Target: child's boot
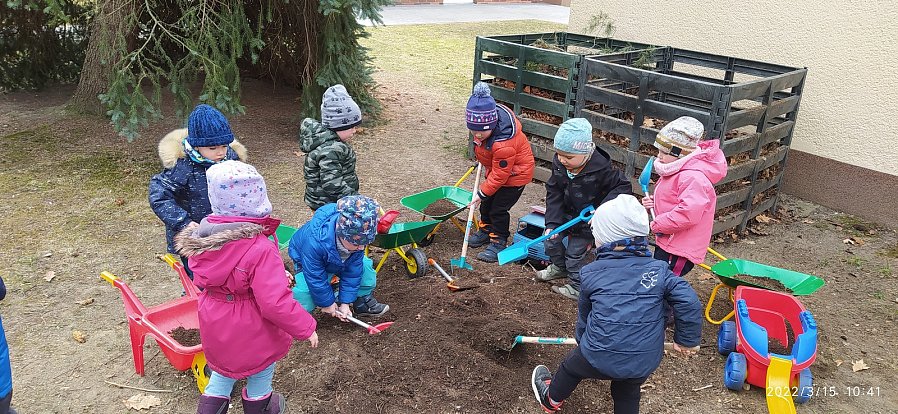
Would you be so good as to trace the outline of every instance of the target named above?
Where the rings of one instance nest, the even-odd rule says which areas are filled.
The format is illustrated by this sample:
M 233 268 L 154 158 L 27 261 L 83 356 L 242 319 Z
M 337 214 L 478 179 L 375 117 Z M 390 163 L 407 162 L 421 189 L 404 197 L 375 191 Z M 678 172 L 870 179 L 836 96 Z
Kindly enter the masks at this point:
M 561 286 L 552 286 L 551 290 L 564 296 L 567 298 L 574 300 L 578 300 L 579 296 L 579 287 L 569 283 Z
M 539 365 L 532 371 L 531 383 L 534 394 L 537 400 L 544 411 L 548 413 L 560 411 L 563 402 L 555 402 L 550 399 L 548 392 L 552 377 L 551 373 L 547 367 L 543 365 Z
M 553 264 L 550 264 L 547 268 L 535 272 L 535 279 L 538 281 L 542 281 L 547 282 L 556 279 L 563 278 L 568 276 L 568 272 Z
M 197 410 L 197 414 L 224 414 L 228 412 L 230 399 L 225 397 L 201 395 L 199 399 Z
M 249 399 L 246 392 L 246 388 L 244 388 L 242 393 L 243 409 L 245 414 L 279 414 L 286 413 L 286 401 L 282 394 L 278 393 L 272 392 L 261 398 L 255 399 Z
M 477 255 L 477 259 L 481 261 L 490 263 L 494 263 L 498 262 L 498 253 L 505 249 L 507 242 L 507 240 L 496 238 L 491 238 L 489 246 L 485 250 L 481 252 Z
M 353 305 L 354 312 L 358 315 L 365 316 L 380 316 L 389 311 L 389 306 L 379 302 L 374 298 L 372 294 L 368 294 L 357 298 Z
M 484 224 L 480 223 L 477 231 L 469 236 L 468 245 L 472 248 L 477 248 L 486 245 L 490 240 L 490 236 L 489 232 Z

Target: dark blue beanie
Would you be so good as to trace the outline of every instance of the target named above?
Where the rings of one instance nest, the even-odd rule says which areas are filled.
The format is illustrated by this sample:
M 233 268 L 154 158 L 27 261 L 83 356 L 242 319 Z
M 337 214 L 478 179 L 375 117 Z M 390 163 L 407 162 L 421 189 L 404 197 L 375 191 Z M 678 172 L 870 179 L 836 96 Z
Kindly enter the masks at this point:
M 490 90 L 489 85 L 483 82 L 479 82 L 473 87 L 473 92 L 467 103 L 466 110 L 466 121 L 468 129 L 474 131 L 494 130 L 498 121 L 498 114 L 495 100 L 490 94 Z
M 227 119 L 222 113 L 210 105 L 204 104 L 200 104 L 190 114 L 187 127 L 188 131 L 187 141 L 193 147 L 206 147 L 223 145 L 227 145 L 234 141 L 234 137 Z

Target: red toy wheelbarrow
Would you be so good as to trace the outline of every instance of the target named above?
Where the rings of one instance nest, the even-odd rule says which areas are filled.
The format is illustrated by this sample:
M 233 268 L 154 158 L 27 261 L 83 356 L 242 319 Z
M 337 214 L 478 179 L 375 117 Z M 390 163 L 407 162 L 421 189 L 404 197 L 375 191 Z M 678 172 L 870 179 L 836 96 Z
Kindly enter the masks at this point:
M 153 337 L 172 366 L 180 372 L 191 368 L 201 393 L 208 383 L 209 374 L 201 344 L 186 346 L 175 340 L 170 333 L 177 328 L 190 329 L 198 329 L 197 301 L 198 291 L 187 275 L 181 263 L 170 254 L 162 257 L 178 274 L 185 292 L 185 296 L 151 307 L 144 306 L 127 284 L 118 277 L 107 271 L 102 272 L 100 277 L 120 290 L 128 322 L 133 357 L 136 374 L 144 376 L 144 360 L 143 345 L 147 335 Z

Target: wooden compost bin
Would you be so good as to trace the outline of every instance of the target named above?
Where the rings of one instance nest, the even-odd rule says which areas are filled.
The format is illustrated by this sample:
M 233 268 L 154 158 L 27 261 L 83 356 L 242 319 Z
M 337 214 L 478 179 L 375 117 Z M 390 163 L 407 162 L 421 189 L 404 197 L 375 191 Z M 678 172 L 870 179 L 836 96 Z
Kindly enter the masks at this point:
M 775 208 L 799 107 L 807 69 L 772 64 L 669 47 L 653 49 L 649 60 L 644 53 L 628 52 L 585 57 L 579 71 L 574 116 L 587 118 L 595 128 L 595 143 L 609 154 L 635 183 L 649 156 L 657 153 L 652 145 L 658 131 L 668 122 L 681 116 L 692 116 L 704 123 L 707 139 L 720 139 L 729 164 L 728 175 L 715 187 L 718 195 L 714 234 L 731 229 L 741 232 L 754 217 Z
M 584 56 L 633 51 L 637 57 L 656 46 L 564 32 L 493 36 L 478 36 L 476 40 L 473 84 L 482 81 L 491 83 L 491 93 L 496 100 L 512 109 L 521 119 L 524 133 L 529 137 L 537 165 L 534 178 L 544 182 L 550 175 L 554 152 L 552 141 L 559 125 L 573 116 L 577 99 L 579 76 Z

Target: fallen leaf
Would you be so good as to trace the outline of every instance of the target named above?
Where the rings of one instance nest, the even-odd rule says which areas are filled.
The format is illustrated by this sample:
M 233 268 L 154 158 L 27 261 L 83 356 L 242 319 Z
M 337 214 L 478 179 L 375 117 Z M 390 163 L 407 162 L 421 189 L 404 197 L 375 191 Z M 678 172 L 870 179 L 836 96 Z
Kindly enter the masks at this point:
M 752 240 L 745 240 L 744 243 L 751 245 L 757 244 L 756 243 L 756 242 Z
M 56 276 L 54 271 L 48 271 L 45 275 L 44 280 L 47 282 L 51 282 Z
M 763 214 L 759 214 L 759 215 L 754 218 L 759 222 L 764 223 L 770 223 L 772 219 L 769 217 Z
M 73 330 L 72 332 L 72 336 L 74 340 L 80 343 L 85 343 L 87 338 L 85 333 L 81 331 L 77 330 Z
M 860 360 L 852 362 L 852 370 L 853 372 L 857 372 L 863 370 L 869 369 L 869 366 L 862 360 L 864 359 L 860 359 Z
M 853 245 L 857 243 L 851 238 L 846 238 L 848 239 L 843 239 L 843 244 Z
M 122 401 L 127 408 L 136 410 L 147 409 L 161 405 L 161 399 L 155 396 L 151 395 L 138 394 L 131 397 L 127 400 Z
M 77 304 L 84 306 L 91 304 L 94 302 L 94 298 L 90 298 L 77 302 Z
M 814 224 L 815 222 L 814 220 L 806 219 L 802 221 L 802 223 L 807 224 Z
M 834 362 L 836 363 L 837 367 L 842 365 L 844 362 L 843 360 L 839 359 L 835 359 Z

